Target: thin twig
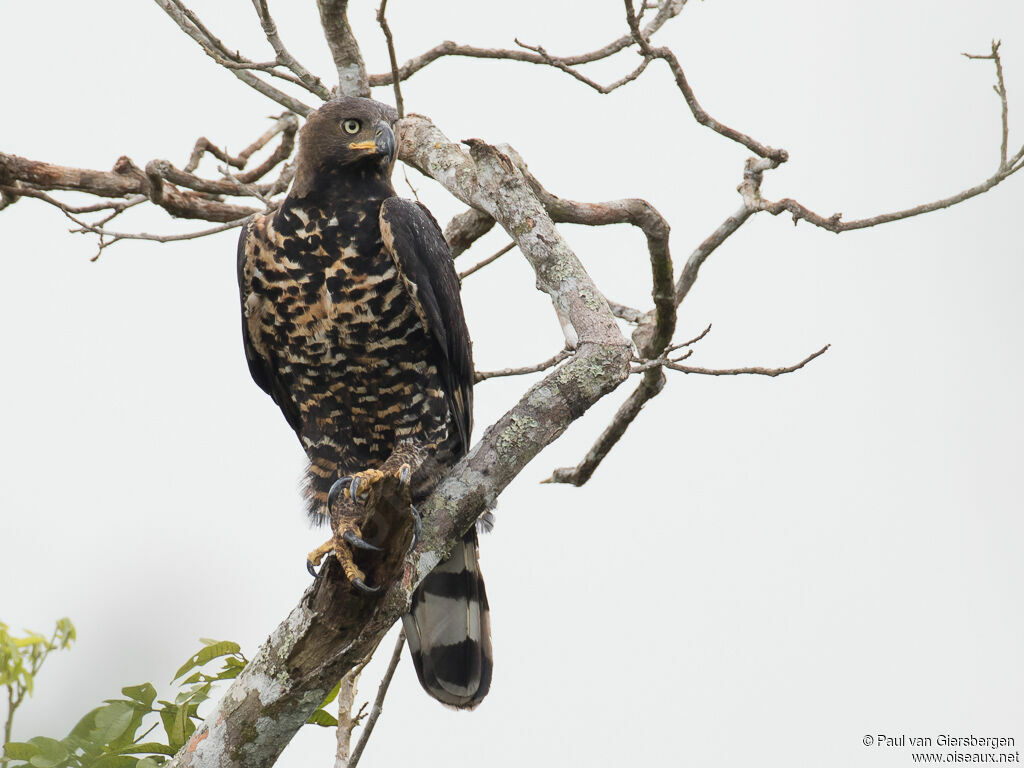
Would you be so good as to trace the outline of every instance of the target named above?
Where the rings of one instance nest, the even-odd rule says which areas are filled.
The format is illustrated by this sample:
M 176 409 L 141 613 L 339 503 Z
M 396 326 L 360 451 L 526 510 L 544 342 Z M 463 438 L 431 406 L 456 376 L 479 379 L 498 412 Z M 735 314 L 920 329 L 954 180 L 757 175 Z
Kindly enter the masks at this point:
M 71 230 L 75 232 L 84 231 L 99 234 L 119 240 L 130 239 L 145 240 L 162 243 L 190 240 L 225 231 L 239 227 L 247 220 L 248 216 L 204 230 L 179 234 L 159 235 L 143 232 L 130 233 L 126 232 L 111 232 L 77 221 L 82 230 Z
M 273 125 L 235 156 L 231 155 L 218 147 L 204 136 L 197 139 L 189 159 L 183 170 L 188 173 L 193 173 L 198 167 L 204 153 L 210 153 L 219 160 L 240 170 L 244 168 L 251 156 L 265 146 L 279 133 L 283 133 L 282 146 L 288 147 L 283 157 L 277 158 L 273 164 L 263 170 L 259 175 L 248 178 L 248 182 L 253 181 L 265 174 L 273 165 L 290 155 L 298 125 L 296 118 L 289 112 L 278 116 Z M 280 146 L 274 156 L 280 151 Z
M 428 51 L 407 61 L 398 68 L 398 78 L 403 81 L 438 59 L 448 56 L 516 61 L 545 65 L 552 65 L 545 56 L 530 50 L 504 49 L 493 49 L 458 44 L 452 41 L 444 41 Z M 634 42 L 631 34 L 627 34 L 601 48 L 581 54 L 549 58 L 570 67 L 605 59 L 631 46 Z M 661 0 L 658 6 L 658 12 L 648 25 L 643 28 L 643 33 L 648 39 L 669 20 L 681 12 L 688 0 Z M 382 86 L 391 84 L 395 76 L 393 72 L 369 76 L 369 85 Z
M 380 684 L 377 694 L 370 712 L 348 764 L 348 768 L 356 768 L 367 742 L 382 711 L 383 702 L 400 659 L 402 650 L 405 643 L 405 633 L 403 628 L 399 633 L 390 662 Z
M 789 211 L 796 225 L 801 219 L 815 226 L 837 233 L 872 227 L 912 217 L 953 206 L 986 192 L 1019 170 L 1021 166 L 1003 168 L 983 182 L 959 193 L 936 201 L 895 212 L 882 214 L 867 218 L 849 221 L 841 221 L 842 213 L 835 213 L 827 218 L 812 211 L 793 199 L 787 198 L 777 201 L 761 200 L 757 208 L 775 215 Z
M 515 241 L 509 243 L 497 252 L 464 271 L 459 273 L 460 280 L 464 279 L 469 276 L 497 260 L 498 258 L 507 253 L 516 247 Z
M 1008 102 L 1000 53 L 1001 41 L 993 40 L 991 44 L 991 53 L 983 55 L 963 53 L 962 55 L 969 59 L 979 60 L 993 60 L 996 70 L 997 84 L 992 88 L 1000 99 L 1001 105 L 1001 128 L 1000 169 L 1007 168 L 1009 127 L 1008 118 Z
M 714 369 L 698 367 L 684 366 L 664 357 L 653 360 L 642 360 L 631 368 L 631 373 L 641 373 L 652 368 L 663 367 L 684 373 L 715 376 L 734 375 L 759 375 L 773 377 L 793 372 L 802 368 L 828 350 L 831 345 L 827 344 L 794 365 L 779 368 L 753 367 L 746 367 L 726 369 Z
M 398 114 L 400 118 L 404 117 L 404 104 L 401 92 L 400 81 L 398 74 L 399 69 L 396 54 L 393 37 L 391 30 L 386 19 L 386 10 L 387 0 L 382 0 L 377 12 L 376 19 L 384 34 L 386 39 L 393 80 L 393 87 Z
M 562 350 L 550 358 L 542 362 L 535 365 L 517 368 L 510 368 L 486 372 L 477 371 L 475 374 L 475 382 L 478 383 L 493 378 L 522 375 L 540 372 L 548 369 L 558 364 L 574 354 L 573 350 L 567 348 Z
M 299 115 L 306 116 L 314 110 L 309 106 L 258 78 L 250 71 L 255 63 L 233 53 L 199 21 L 198 17 L 179 0 L 155 0 L 162 10 L 217 63 L 224 66 L 243 82 L 274 101 Z
M 7 194 L 29 197 L 43 201 L 67 213 L 78 214 L 91 213 L 106 210 L 110 210 L 119 212 L 149 200 L 146 195 L 137 195 L 124 200 L 105 200 L 96 204 L 81 206 L 70 206 L 40 190 L 22 185 L 17 187 L 5 185 L 0 185 L 0 192 Z
M 644 71 L 652 60 L 652 57 L 644 57 L 642 63 L 631 72 L 618 80 L 606 86 L 599 83 L 587 77 L 574 68 L 549 55 L 542 46 L 533 46 L 520 42 L 517 37 L 515 43 L 525 49 L 536 53 L 543 58 L 546 63 L 568 74 L 575 79 L 587 85 L 603 95 L 607 95 L 622 86 L 637 79 Z
M 650 45 L 649 38 L 640 28 L 633 6 L 633 0 L 624 0 L 627 19 L 633 40 L 637 43 L 642 54 L 647 58 L 660 58 L 668 64 L 674 76 L 678 87 L 697 122 L 726 137 L 746 147 L 759 156 L 770 158 L 779 163 L 784 163 L 789 158 L 786 150 L 773 148 L 757 141 L 745 134 L 721 123 L 709 115 L 700 105 L 675 54 L 667 47 L 654 48 Z
M 275 52 L 277 63 L 288 68 L 297 77 L 299 84 L 326 102 L 330 97 L 330 93 L 318 77 L 314 75 L 292 56 L 285 46 L 278 33 L 276 25 L 269 11 L 267 0 L 253 0 L 253 4 L 262 26 L 265 35 Z

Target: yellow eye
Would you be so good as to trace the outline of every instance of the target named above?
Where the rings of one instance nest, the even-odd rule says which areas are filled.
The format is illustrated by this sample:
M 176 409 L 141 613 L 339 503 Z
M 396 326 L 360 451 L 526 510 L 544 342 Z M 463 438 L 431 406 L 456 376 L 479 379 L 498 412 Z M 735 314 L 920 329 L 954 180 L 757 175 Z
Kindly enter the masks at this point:
M 354 119 L 347 119 L 342 124 L 343 130 L 348 134 L 353 135 L 358 133 L 361 129 L 361 125 L 359 121 Z

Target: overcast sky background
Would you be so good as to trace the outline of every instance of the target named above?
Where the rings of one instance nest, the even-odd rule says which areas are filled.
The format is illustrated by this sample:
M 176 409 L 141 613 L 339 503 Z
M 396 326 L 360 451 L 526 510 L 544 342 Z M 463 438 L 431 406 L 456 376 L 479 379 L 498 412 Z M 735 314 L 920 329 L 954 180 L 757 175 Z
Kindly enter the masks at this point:
M 611 395 L 527 467 L 501 498 L 497 529 L 481 546 L 492 612 L 496 666 L 491 695 L 474 714 L 447 711 L 425 695 L 404 659 L 363 765 L 508 765 L 908 765 L 909 750 L 864 747 L 863 734 L 1012 736 L 1024 744 L 1024 621 L 1021 498 L 1024 181 L 1024 175 L 952 210 L 842 236 L 759 215 L 710 258 L 678 317 L 680 341 L 714 323 L 691 362 L 705 366 L 786 365 L 829 342 L 832 350 L 802 371 L 780 378 L 671 377 L 584 489 L 538 484 L 552 469 L 577 462 L 635 382 Z M 326 534 L 307 528 L 297 487 L 304 456 L 276 407 L 251 381 L 242 354 L 234 270 L 235 232 L 181 244 L 120 243 L 91 264 L 94 247 L 54 210 L 27 198 L 0 214 L 4 292 L 0 520 L 0 621 L 41 630 L 68 614 L 81 633 L 75 649 L 51 659 L 19 716 L 15 737 L 63 736 L 81 715 L 128 684 L 151 680 L 161 690 L 201 636 L 237 640 L 250 657 L 308 585 L 303 558 Z M 854 4 L 788 0 L 692 1 L 655 39 L 676 50 L 703 104 L 715 117 L 791 154 L 791 162 L 765 177 L 767 197 L 795 197 L 822 214 L 873 215 L 942 197 L 985 180 L 997 164 L 999 128 L 992 64 L 962 59 L 1002 37 L 1012 124 L 1024 111 L 1024 5 L 1003 0 L 867 0 Z M 282 111 L 206 58 L 152 2 L 24 4 L 5 0 L 0 150 L 56 163 L 108 170 L 119 155 L 184 163 L 199 134 L 237 152 Z M 676 267 L 735 208 L 745 151 L 692 122 L 666 68 L 656 62 L 640 80 L 604 98 L 557 71 L 523 64 L 445 59 L 415 76 L 404 89 L 407 109 L 428 114 L 449 137 L 512 143 L 550 191 L 577 200 L 644 196 L 669 219 Z M 393 1 L 388 8 L 401 61 L 443 40 L 506 47 L 517 37 L 559 55 L 594 49 L 624 32 L 622 3 L 522 0 L 514 5 Z M 556 353 L 562 342 L 555 316 L 515 251 L 465 283 L 464 298 L 479 369 L 529 364 Z M 642 235 L 622 226 L 564 232 L 609 299 L 648 307 L 650 274 Z M 271 5 L 289 49 L 330 83 L 333 71 L 311 1 Z M 249 3 L 204 1 L 193 8 L 230 45 L 259 61 L 271 56 Z M 488 381 L 477 388 L 476 435 L 514 403 L 530 379 Z M 309 726 L 282 755 L 284 768 L 332 764 L 334 732 Z M 371 72 L 386 70 L 386 53 L 368 1 L 352 13 Z M 410 172 L 412 182 L 442 223 L 461 209 L 439 186 Z M 190 228 L 157 211 L 140 211 L 119 225 L 166 233 Z M 608 82 L 636 66 L 632 52 L 585 71 Z M 500 248 L 509 238 L 494 231 L 459 261 L 463 268 Z M 386 657 L 369 666 L 360 695 L 371 698 Z M 1010 149 L 1024 141 L 1024 123 L 1015 123 Z

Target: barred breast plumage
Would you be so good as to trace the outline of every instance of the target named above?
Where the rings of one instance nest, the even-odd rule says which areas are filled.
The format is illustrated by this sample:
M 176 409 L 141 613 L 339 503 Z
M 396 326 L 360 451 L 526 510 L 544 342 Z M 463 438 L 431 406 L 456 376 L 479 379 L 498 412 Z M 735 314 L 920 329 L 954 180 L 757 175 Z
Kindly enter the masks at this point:
M 246 356 L 254 380 L 277 402 L 310 459 L 306 493 L 310 517 L 326 520 L 328 494 L 340 477 L 380 468 L 404 446 L 412 445 L 425 459 L 411 476 L 411 499 L 414 504 L 428 495 L 441 475 L 467 451 L 472 423 L 473 360 L 451 257 L 437 223 L 423 206 L 396 197 L 389 178 L 394 159 L 393 109 L 365 99 L 337 99 L 311 115 L 301 132 L 295 181 L 279 211 L 253 217 L 246 223 L 239 244 L 238 272 Z M 424 579 L 414 596 L 406 627 L 418 675 L 427 691 L 447 705 L 474 707 L 486 694 L 492 677 L 488 607 L 477 558 L 476 532 L 471 529 L 449 558 Z M 350 564 L 347 574 L 363 575 Z

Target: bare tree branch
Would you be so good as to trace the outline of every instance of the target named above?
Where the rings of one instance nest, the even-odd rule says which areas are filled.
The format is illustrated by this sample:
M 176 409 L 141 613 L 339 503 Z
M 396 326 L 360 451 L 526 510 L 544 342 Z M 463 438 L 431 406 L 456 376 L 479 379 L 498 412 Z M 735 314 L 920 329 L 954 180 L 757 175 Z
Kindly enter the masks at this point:
M 634 42 L 631 35 L 625 35 L 597 50 L 581 54 L 559 57 L 539 53 L 532 50 L 502 49 L 493 49 L 457 44 L 451 41 L 445 41 L 403 64 L 398 70 L 398 78 L 403 81 L 438 59 L 448 56 L 518 61 L 553 66 L 561 65 L 571 67 L 605 59 L 631 46 Z M 643 33 L 648 39 L 669 20 L 681 12 L 688 0 L 662 0 L 658 6 L 658 12 L 648 25 L 643 28 Z M 369 77 L 369 85 L 374 86 L 390 85 L 395 76 L 390 72 Z
M 444 236 L 449 245 L 453 258 L 457 257 L 470 248 L 474 242 L 492 229 L 495 223 L 494 218 L 483 212 L 471 207 L 462 213 L 453 217 L 444 230 Z
M 356 768 L 377 721 L 381 714 L 383 703 L 396 670 L 405 644 L 405 634 L 403 628 L 398 635 L 390 661 L 379 686 L 374 702 L 359 739 L 348 763 L 348 768 Z
M 497 260 L 500 257 L 515 248 L 515 243 L 511 242 L 492 255 L 484 259 L 468 269 L 458 274 L 460 280 L 464 279 Z
M 294 146 L 294 139 L 299 125 L 293 114 L 287 112 L 276 118 L 275 123 L 236 156 L 232 156 L 215 145 L 205 136 L 197 140 L 189 159 L 183 170 L 188 173 L 193 173 L 198 167 L 204 153 L 209 153 L 221 161 L 237 169 L 243 169 L 251 156 L 268 144 L 277 134 L 283 134 L 282 142 L 269 159 L 259 166 L 262 172 L 250 171 L 246 182 L 249 183 L 260 178 L 280 161 L 289 157 Z
M 600 84 L 584 75 L 574 68 L 549 55 L 542 46 L 532 46 L 515 39 L 515 43 L 525 49 L 536 53 L 543 58 L 544 62 L 568 74 L 575 79 L 587 85 L 603 95 L 607 95 L 622 86 L 637 79 L 647 67 L 652 59 L 645 56 L 641 64 L 628 74 L 606 86 Z
M 365 702 L 357 713 L 353 714 L 354 702 L 357 691 L 358 674 L 362 671 L 358 668 L 345 674 L 339 685 L 336 736 L 337 743 L 335 758 L 335 768 L 348 768 L 351 746 L 351 737 L 360 720 L 364 717 Z
M 493 371 L 475 372 L 475 382 L 478 383 L 492 378 L 522 375 L 541 372 L 554 366 L 571 356 L 574 352 L 570 349 L 563 349 L 550 358 L 538 364 L 530 366 L 515 368 L 509 368 Z
M 579 487 L 586 483 L 600 464 L 639 414 L 645 403 L 661 392 L 667 379 L 660 368 L 653 368 L 651 377 L 645 376 L 641 383 L 620 407 L 611 421 L 582 460 L 574 467 L 557 468 L 543 483 L 564 483 Z
M 1009 130 L 1008 111 L 1008 102 L 1001 58 L 999 52 L 1002 42 L 993 40 L 991 44 L 991 53 L 984 55 L 962 53 L 967 58 L 977 60 L 992 60 L 995 66 L 997 79 L 996 85 L 992 87 L 1001 101 L 1001 136 L 1000 159 L 999 168 L 1007 167 Z
M 398 66 L 393 37 L 390 27 L 387 22 L 385 13 L 386 11 L 387 0 L 381 0 L 376 17 L 379 24 L 385 36 L 393 78 L 393 87 L 398 114 L 400 118 L 404 117 L 404 104 L 401 93 L 400 80 L 398 76 Z
M 555 221 L 595 226 L 619 223 L 629 223 L 641 229 L 646 236 L 652 273 L 652 296 L 655 307 L 651 312 L 644 314 L 618 305 L 616 315 L 639 323 L 633 334 L 633 342 L 645 357 L 658 357 L 671 339 L 675 328 L 677 307 L 673 282 L 674 274 L 668 241 L 670 228 L 664 218 L 646 200 L 630 199 L 601 203 L 586 203 L 564 200 L 550 193 L 526 170 L 524 162 L 519 158 L 520 166 L 534 190 Z M 577 467 L 556 469 L 547 482 L 566 482 L 577 485 L 585 483 L 599 464 L 625 432 L 647 401 L 661 392 L 666 379 L 659 371 L 651 370 L 645 376 L 644 380 L 620 408 L 613 420 Z
M 721 123 L 709 115 L 700 105 L 675 54 L 667 47 L 653 48 L 645 31 L 641 31 L 633 6 L 633 0 L 624 0 L 627 19 L 633 40 L 636 42 L 645 58 L 660 58 L 669 65 L 678 87 L 697 122 L 726 137 L 746 147 L 759 156 L 773 159 L 778 163 L 784 163 L 789 158 L 786 150 L 773 148 L 757 141 L 745 134 Z
M 794 224 L 802 220 L 821 228 L 837 233 L 872 227 L 951 207 L 986 192 L 1019 170 L 1022 166 L 1011 167 L 1006 165 L 982 183 L 945 198 L 896 212 L 881 214 L 872 217 L 843 222 L 841 213 L 835 213 L 827 218 L 810 210 L 795 200 L 787 198 L 778 201 L 758 200 L 756 210 L 763 210 L 775 215 L 785 212 L 792 214 Z
M 799 370 L 818 357 L 823 355 L 831 346 L 827 344 L 797 363 L 789 366 L 777 368 L 769 368 L 757 366 L 726 369 L 712 369 L 682 365 L 668 358 L 664 357 L 652 360 L 641 360 L 631 369 L 631 373 L 642 373 L 654 368 L 663 367 L 684 373 L 715 376 L 734 375 L 758 375 L 775 377 Z
M 299 83 L 312 93 L 325 101 L 331 97 L 329 91 L 320 80 L 295 59 L 285 46 L 280 37 L 275 23 L 269 11 L 267 0 L 253 0 L 253 4 L 266 37 L 276 54 L 276 63 L 286 67 L 295 75 Z
M 739 229 L 742 225 L 755 211 L 744 204 L 740 209 L 723 221 L 690 255 L 685 264 L 675 287 L 675 302 L 677 306 L 683 301 L 696 281 L 700 268 L 709 256 L 727 239 Z
M 348 0 L 317 0 L 322 27 L 336 67 L 338 78 L 338 94 L 345 96 L 370 97 L 370 87 L 365 66 L 358 43 L 353 34 L 347 18 Z
M 228 50 L 226 46 L 203 25 L 196 15 L 179 0 L 154 0 L 163 11 L 215 61 L 225 67 L 240 80 L 267 97 L 297 114 L 305 116 L 312 112 L 312 108 L 255 76 L 250 70 L 264 68 Z

